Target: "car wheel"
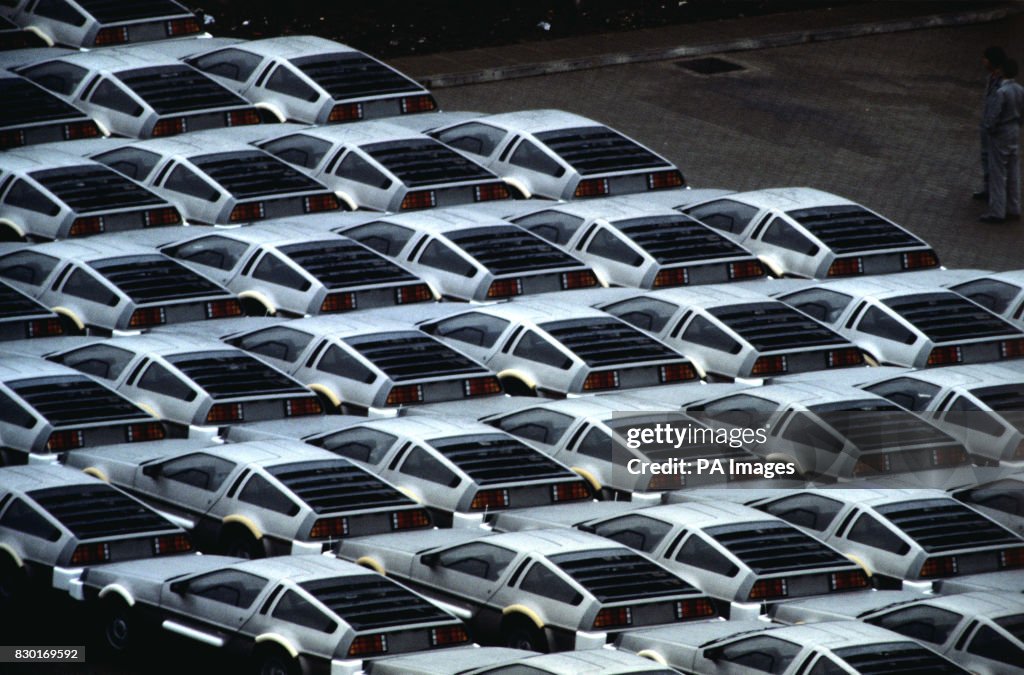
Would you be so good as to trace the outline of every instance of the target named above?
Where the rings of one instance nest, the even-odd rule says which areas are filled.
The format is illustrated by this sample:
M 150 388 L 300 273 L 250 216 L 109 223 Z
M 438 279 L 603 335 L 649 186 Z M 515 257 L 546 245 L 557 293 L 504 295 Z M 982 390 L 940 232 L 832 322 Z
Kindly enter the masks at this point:
M 505 377 L 501 382 L 505 393 L 512 396 L 523 396 L 536 397 L 537 393 L 536 389 L 528 385 L 520 379 L 516 377 Z
M 106 647 L 117 653 L 125 653 L 135 648 L 140 642 L 139 629 L 131 608 L 122 599 L 114 599 L 104 603 L 101 610 L 101 624 L 103 641 Z
M 15 466 L 27 464 L 27 454 L 7 448 L 0 449 L 0 465 L 5 466 Z
M 255 655 L 255 666 L 254 671 L 255 675 L 301 675 L 302 671 L 299 662 L 284 650 L 275 647 L 273 648 L 264 648 L 257 651 Z
M 549 651 L 547 640 L 542 629 L 538 628 L 533 622 L 523 617 L 513 617 L 503 626 L 504 644 L 508 647 L 545 653 Z
M 266 557 L 262 542 L 253 537 L 250 533 L 237 529 L 229 529 L 225 534 L 222 540 L 221 549 L 224 555 L 248 559 L 254 559 Z
M 16 605 L 23 598 L 26 578 L 23 570 L 5 553 L 0 560 L 0 608 L 6 610 Z

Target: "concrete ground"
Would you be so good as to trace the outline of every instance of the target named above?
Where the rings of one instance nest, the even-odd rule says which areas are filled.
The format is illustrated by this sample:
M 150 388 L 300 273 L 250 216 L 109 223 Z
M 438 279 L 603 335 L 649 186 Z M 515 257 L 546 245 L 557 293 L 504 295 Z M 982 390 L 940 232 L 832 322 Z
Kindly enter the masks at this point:
M 1024 15 L 1018 14 L 996 21 L 974 25 L 927 29 L 722 54 L 722 58 L 743 66 L 743 70 L 705 77 L 679 67 L 677 60 L 630 64 L 434 90 L 443 109 L 496 112 L 527 108 L 560 108 L 599 119 L 645 143 L 679 164 L 693 187 L 721 187 L 741 190 L 790 185 L 808 185 L 847 196 L 887 215 L 934 244 L 946 266 L 1004 269 L 1024 267 L 1024 224 L 986 225 L 977 221 L 985 206 L 969 198 L 981 181 L 977 131 L 985 75 L 979 53 L 988 44 L 1001 44 L 1024 60 Z M 435 60 L 425 66 L 444 65 Z

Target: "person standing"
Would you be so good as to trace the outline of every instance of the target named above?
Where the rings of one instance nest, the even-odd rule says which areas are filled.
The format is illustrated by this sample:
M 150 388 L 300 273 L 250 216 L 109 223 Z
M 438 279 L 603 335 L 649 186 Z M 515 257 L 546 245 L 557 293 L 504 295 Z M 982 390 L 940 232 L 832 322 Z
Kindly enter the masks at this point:
M 988 132 L 985 127 L 984 122 L 1001 81 L 1001 68 L 1007 57 L 1003 48 L 999 46 L 989 46 L 983 52 L 982 62 L 988 73 L 982 105 L 982 120 L 979 126 L 980 151 L 983 180 L 981 189 L 972 194 L 973 200 L 986 201 L 989 196 L 988 137 Z
M 1022 118 L 1024 111 L 1024 87 L 1014 79 L 1018 73 L 1018 65 L 1013 59 L 1006 59 L 999 70 L 1001 77 L 1000 85 L 994 94 L 991 105 L 986 107 L 986 114 L 983 123 L 988 135 L 988 190 L 988 212 L 979 219 L 986 223 L 1001 223 L 1009 219 L 1020 219 L 1021 207 L 1020 138 Z

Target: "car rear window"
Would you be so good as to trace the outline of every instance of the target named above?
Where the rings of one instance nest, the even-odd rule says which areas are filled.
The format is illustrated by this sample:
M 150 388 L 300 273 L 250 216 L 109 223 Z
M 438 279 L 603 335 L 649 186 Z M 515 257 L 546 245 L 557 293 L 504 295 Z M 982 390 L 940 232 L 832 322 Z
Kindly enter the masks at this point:
M 119 258 L 91 263 L 91 267 L 136 302 L 142 303 L 180 300 L 199 297 L 223 296 L 228 293 L 216 284 L 194 272 L 177 262 L 161 256 L 141 256 L 130 258 Z
M 125 85 L 148 104 L 160 115 L 237 106 L 249 106 L 246 101 L 194 68 L 184 65 L 166 65 L 162 66 L 136 69 L 121 72 L 116 75 Z
M 368 574 L 364 575 L 345 576 L 306 582 L 299 585 L 357 631 L 439 622 L 455 622 L 454 618 L 430 602 L 381 575 Z
M 292 463 L 270 467 L 266 470 L 317 513 L 336 512 L 413 505 L 412 500 L 371 474 L 345 460 L 341 459 Z
M 149 415 L 119 394 L 84 376 L 71 375 L 58 377 L 48 377 L 20 380 L 7 384 L 13 391 L 53 425 L 59 427 L 114 421 L 149 419 Z
M 173 365 L 208 393 L 214 399 L 295 393 L 307 394 L 308 390 L 292 379 L 259 360 L 243 353 L 227 352 L 210 352 L 198 354 L 184 354 L 167 357 L 167 361 Z
M 481 373 L 485 370 L 468 358 L 432 338 L 412 332 L 407 332 L 350 338 L 345 341 L 393 380 L 398 382 L 419 378 Z
M 414 187 L 434 184 L 497 180 L 494 174 L 437 141 L 425 138 L 375 143 L 361 146 L 361 150 L 378 162 L 407 186 Z
M 604 126 L 588 126 L 537 133 L 535 137 L 568 163 L 582 175 L 588 175 L 669 166 L 668 162 L 616 131 Z
M 554 479 L 577 478 L 576 474 L 552 460 L 548 457 L 513 437 L 500 434 L 489 434 L 477 436 L 460 436 L 431 440 L 429 444 L 469 476 L 475 482 L 481 485 Z
M 616 221 L 612 224 L 653 257 L 660 264 L 701 261 L 738 256 L 751 257 L 750 253 L 708 227 L 685 216 L 657 216 Z
M 546 332 L 590 366 L 599 366 L 619 363 L 624 364 L 655 360 L 682 359 L 683 357 L 671 349 L 620 320 L 595 318 L 548 322 L 540 325 Z
M 423 91 L 421 87 L 412 80 L 391 68 L 359 52 L 340 52 L 314 55 L 292 59 L 291 63 L 328 92 L 333 99 L 345 99 L 387 95 L 406 92 L 414 92 Z
M 850 562 L 836 551 L 789 525 L 767 521 L 707 528 L 705 532 L 721 544 L 757 574 L 791 572 L 838 566 L 849 566 Z
M 692 586 L 641 555 L 620 549 L 601 549 L 597 550 L 561 554 L 550 556 L 550 560 L 601 602 L 614 602 L 628 600 L 643 600 L 692 593 L 696 591 Z
M 235 197 L 244 198 L 316 191 L 327 192 L 325 187 L 269 154 L 257 151 L 240 151 L 205 155 L 191 158 L 191 162 Z
M 717 318 L 747 341 L 758 351 L 786 350 L 829 345 L 847 344 L 846 340 L 828 328 L 780 302 L 766 302 L 724 306 L 708 309 L 709 313 Z
M 1022 540 L 1001 526 L 969 508 L 951 499 L 935 499 L 904 502 L 876 507 L 876 511 L 915 541 L 928 553 L 933 553 L 959 549 L 967 549 L 1006 544 L 1024 544 Z
M 928 649 L 910 642 L 887 643 L 863 645 L 837 649 L 833 653 L 861 675 L 902 675 L 909 672 L 915 672 L 939 675 L 968 675 L 966 671 Z
M 581 263 L 537 236 L 517 227 L 490 226 L 447 233 L 447 237 L 486 268 L 495 274 L 502 274 L 544 270 L 557 268 L 580 267 Z
M 113 170 L 101 165 L 81 165 L 77 166 L 35 171 L 29 175 L 40 184 L 77 212 L 88 213 L 106 209 L 117 210 L 143 206 L 156 205 L 163 203 L 156 195 L 127 179 Z
M 26 494 L 67 528 L 79 539 L 93 539 L 171 530 L 177 529 L 172 524 L 136 500 L 108 485 L 76 485 L 30 491 Z
M 945 342 L 1005 335 L 1021 334 L 1018 330 L 1005 321 L 976 304 L 955 294 L 951 293 L 924 293 L 883 300 L 886 305 L 921 331 L 934 342 Z

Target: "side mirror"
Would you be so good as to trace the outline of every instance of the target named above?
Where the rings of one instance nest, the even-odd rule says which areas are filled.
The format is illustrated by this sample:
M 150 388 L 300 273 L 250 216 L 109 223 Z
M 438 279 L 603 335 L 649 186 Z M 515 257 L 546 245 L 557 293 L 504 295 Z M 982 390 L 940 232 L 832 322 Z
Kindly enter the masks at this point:
M 158 463 L 145 465 L 142 469 L 142 473 L 146 476 L 155 479 L 159 478 L 162 472 L 162 465 Z
M 438 565 L 440 557 L 440 554 L 437 552 L 432 552 L 421 555 L 421 563 L 429 567 L 434 567 Z
M 169 587 L 170 591 L 178 595 L 183 595 L 187 592 L 188 588 L 188 580 L 177 580 L 179 581 L 172 582 Z

